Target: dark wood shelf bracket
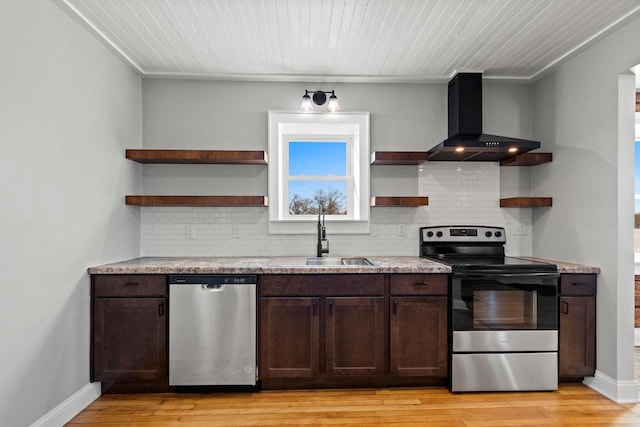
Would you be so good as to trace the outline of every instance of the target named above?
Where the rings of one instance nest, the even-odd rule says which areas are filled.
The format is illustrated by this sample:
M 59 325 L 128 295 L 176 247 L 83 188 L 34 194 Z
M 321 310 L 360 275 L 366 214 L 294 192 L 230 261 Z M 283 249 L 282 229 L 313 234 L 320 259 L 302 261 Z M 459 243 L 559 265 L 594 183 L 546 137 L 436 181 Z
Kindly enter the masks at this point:
M 520 208 L 543 207 L 548 207 L 552 206 L 552 197 L 514 197 L 512 198 L 506 198 L 500 199 L 500 207 L 505 208 Z
M 264 207 L 268 206 L 268 198 L 265 196 L 172 196 L 154 196 L 126 195 L 126 205 L 143 206 L 198 206 L 221 207 L 241 206 L 250 207 Z
M 371 207 L 394 206 L 415 207 L 424 206 L 428 206 L 428 197 L 399 196 L 375 196 L 371 198 Z

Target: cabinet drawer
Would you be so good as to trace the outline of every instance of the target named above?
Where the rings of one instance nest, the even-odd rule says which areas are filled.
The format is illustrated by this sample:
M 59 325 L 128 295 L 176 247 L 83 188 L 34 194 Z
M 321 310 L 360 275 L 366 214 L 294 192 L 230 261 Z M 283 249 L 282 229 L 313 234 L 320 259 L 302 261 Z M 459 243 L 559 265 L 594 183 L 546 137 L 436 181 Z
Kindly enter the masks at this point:
M 166 276 L 162 275 L 93 275 L 94 297 L 107 297 L 154 296 L 167 296 L 167 281 Z
M 562 274 L 560 280 L 561 287 L 560 290 L 561 295 L 596 295 L 596 275 L 590 274 Z
M 261 275 L 259 282 L 261 296 L 376 296 L 384 294 L 384 276 L 380 274 L 313 274 L 309 275 Z
M 443 274 L 395 274 L 390 276 L 390 293 L 393 295 L 447 295 L 448 291 L 448 276 Z

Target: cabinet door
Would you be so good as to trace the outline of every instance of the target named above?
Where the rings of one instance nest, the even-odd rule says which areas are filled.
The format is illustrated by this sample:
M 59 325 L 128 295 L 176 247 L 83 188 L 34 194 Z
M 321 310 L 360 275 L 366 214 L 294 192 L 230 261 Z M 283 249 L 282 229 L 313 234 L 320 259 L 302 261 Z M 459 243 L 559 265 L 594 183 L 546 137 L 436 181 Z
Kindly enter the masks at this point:
M 93 381 L 138 382 L 153 382 L 167 380 L 167 339 L 166 298 L 95 298 L 94 303 L 93 346 Z
M 572 297 L 562 296 L 560 300 L 559 345 L 559 377 L 574 377 L 593 376 L 595 372 L 595 297 L 591 296 L 583 297 Z
M 337 297 L 326 299 L 326 371 L 328 376 L 374 376 L 385 375 L 385 336 L 384 297 Z
M 261 298 L 260 305 L 260 342 L 259 359 L 260 367 L 259 374 L 261 378 L 304 378 L 317 377 L 319 370 L 319 303 L 318 298 L 273 298 Z
M 390 367 L 391 375 L 403 376 L 447 377 L 447 297 L 391 297 L 390 334 Z

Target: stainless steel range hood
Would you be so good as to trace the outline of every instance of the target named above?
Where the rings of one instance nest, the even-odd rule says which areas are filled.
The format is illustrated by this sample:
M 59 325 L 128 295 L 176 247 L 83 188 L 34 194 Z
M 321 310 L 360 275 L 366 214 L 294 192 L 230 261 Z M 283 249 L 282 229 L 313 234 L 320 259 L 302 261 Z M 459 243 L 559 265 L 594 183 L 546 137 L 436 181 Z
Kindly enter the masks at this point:
M 482 133 L 482 73 L 458 73 L 448 84 L 448 138 L 441 143 L 429 150 L 429 161 L 498 161 L 539 148 L 541 143 L 537 141 L 486 134 Z

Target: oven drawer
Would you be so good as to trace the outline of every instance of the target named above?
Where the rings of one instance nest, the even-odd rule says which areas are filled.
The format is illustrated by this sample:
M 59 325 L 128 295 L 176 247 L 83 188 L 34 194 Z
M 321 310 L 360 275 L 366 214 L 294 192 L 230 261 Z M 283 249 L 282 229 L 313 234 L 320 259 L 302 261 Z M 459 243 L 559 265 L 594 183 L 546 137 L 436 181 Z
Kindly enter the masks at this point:
M 448 276 L 444 274 L 394 274 L 390 276 L 390 293 L 393 295 L 447 295 L 448 287 Z
M 558 388 L 558 361 L 556 352 L 542 352 L 538 353 L 492 353 L 470 354 L 452 354 L 451 391 L 456 392 L 483 391 L 531 391 L 554 390 Z
M 596 275 L 592 274 L 562 274 L 560 280 L 560 295 L 596 295 Z

